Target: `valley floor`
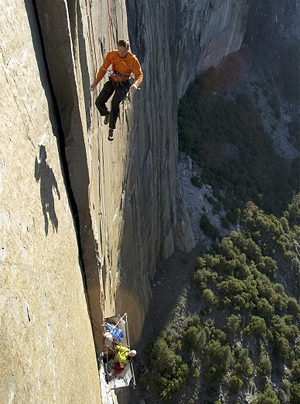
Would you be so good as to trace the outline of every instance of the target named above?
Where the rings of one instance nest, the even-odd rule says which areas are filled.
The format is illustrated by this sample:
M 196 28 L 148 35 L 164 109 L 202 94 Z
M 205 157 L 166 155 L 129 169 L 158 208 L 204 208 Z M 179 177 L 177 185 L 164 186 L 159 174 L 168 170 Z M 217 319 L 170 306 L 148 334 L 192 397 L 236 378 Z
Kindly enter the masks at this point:
M 134 365 L 137 373 L 145 366 L 146 359 L 143 351 L 148 343 L 159 335 L 159 333 L 175 323 L 176 327 L 180 327 L 189 311 L 187 304 L 187 297 L 190 293 L 194 293 L 191 285 L 191 281 L 195 267 L 195 260 L 200 254 L 204 252 L 203 246 L 198 244 L 189 254 L 184 254 L 176 252 L 158 268 L 152 284 L 152 302 L 146 319 L 144 328 L 139 345 L 137 348 L 138 353 L 138 357 Z M 130 404 L 142 404 L 137 392 L 133 391 L 130 398 Z M 151 404 L 157 404 L 162 401 L 156 401 L 154 397 L 151 397 Z

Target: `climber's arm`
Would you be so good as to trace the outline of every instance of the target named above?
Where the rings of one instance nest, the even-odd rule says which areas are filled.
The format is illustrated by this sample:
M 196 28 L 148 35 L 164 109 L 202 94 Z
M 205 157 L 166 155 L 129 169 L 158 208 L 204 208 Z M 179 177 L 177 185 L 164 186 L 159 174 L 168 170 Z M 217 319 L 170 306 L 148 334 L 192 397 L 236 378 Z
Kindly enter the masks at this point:
M 139 62 L 137 58 L 135 56 L 135 59 L 133 67 L 133 74 L 134 74 L 136 79 L 135 83 L 137 87 L 140 85 L 143 79 L 143 73 Z
M 90 89 L 92 91 L 102 79 L 106 73 L 109 66 L 110 66 L 111 62 L 111 53 L 113 52 L 109 52 L 106 56 L 101 67 L 100 68 L 95 79 L 93 83 L 91 84 Z
M 132 67 L 132 71 L 136 79 L 134 84 L 131 85 L 130 90 L 132 92 L 136 91 L 138 87 L 141 83 L 143 79 L 143 73 L 139 62 L 137 58 L 134 55 L 134 62 Z

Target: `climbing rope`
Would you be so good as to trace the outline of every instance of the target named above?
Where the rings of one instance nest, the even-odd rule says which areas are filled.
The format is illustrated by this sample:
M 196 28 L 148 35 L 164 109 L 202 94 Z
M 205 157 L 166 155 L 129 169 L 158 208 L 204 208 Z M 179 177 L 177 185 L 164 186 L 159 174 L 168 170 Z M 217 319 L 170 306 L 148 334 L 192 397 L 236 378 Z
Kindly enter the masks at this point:
M 88 0 L 89 6 L 89 19 L 90 23 L 91 39 L 94 57 L 95 61 L 94 70 L 94 77 L 96 77 L 97 72 L 98 68 L 98 64 L 96 50 L 95 39 L 94 28 L 93 24 L 92 11 L 91 0 Z M 95 94 L 93 91 L 92 98 L 92 102 L 94 106 L 95 103 Z
M 111 15 L 110 10 L 109 0 L 107 0 L 108 15 L 109 25 L 110 40 L 111 44 L 111 49 L 112 51 L 114 47 L 113 46 L 112 29 Z
M 95 38 L 93 23 L 92 12 L 91 0 L 89 0 L 89 15 L 92 37 L 92 44 L 95 61 L 95 70 L 97 74 L 97 72 L 98 65 L 96 53 Z

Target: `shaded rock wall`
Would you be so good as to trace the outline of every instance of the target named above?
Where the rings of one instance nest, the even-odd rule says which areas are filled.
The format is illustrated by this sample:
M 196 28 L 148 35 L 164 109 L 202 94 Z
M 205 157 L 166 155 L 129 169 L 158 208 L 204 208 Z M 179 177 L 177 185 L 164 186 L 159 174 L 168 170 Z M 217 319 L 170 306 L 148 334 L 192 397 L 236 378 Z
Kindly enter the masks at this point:
M 127 0 L 128 24 L 132 47 L 141 60 L 145 76 L 140 92 L 135 95 L 133 106 L 134 113 L 130 147 L 131 161 L 127 183 L 124 216 L 125 227 L 120 259 L 122 284 L 118 306 L 125 309 L 128 303 L 123 297 L 130 295 L 130 300 L 134 302 L 133 315 L 137 316 L 140 310 L 144 316 L 149 300 L 149 280 L 153 275 L 158 262 L 168 257 L 174 250 L 189 251 L 195 244 L 194 237 L 191 231 L 190 222 L 178 191 L 177 182 L 177 108 L 179 99 L 195 76 L 212 65 L 217 65 L 225 55 L 240 48 L 244 36 L 249 0 L 212 1 L 206 0 L 199 1 L 185 0 L 166 1 L 155 4 L 151 1 L 141 1 Z

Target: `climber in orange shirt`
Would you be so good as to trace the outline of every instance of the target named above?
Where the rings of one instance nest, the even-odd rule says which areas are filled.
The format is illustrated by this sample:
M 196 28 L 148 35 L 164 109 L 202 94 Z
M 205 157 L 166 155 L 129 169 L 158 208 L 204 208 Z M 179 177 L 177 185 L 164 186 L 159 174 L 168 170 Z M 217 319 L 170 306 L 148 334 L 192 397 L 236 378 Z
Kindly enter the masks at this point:
M 104 86 L 96 100 L 96 105 L 102 117 L 105 116 L 104 124 L 109 124 L 109 133 L 108 140 L 112 141 L 114 138 L 114 131 L 119 112 L 119 106 L 121 102 L 125 97 L 128 91 L 135 92 L 142 81 L 143 75 L 139 61 L 129 50 L 129 42 L 122 39 L 118 41 L 117 50 L 111 51 L 107 54 L 102 65 L 99 70 L 94 82 L 90 87 L 90 90 L 93 91 L 97 85 L 105 75 L 109 66 L 112 65 L 112 73 L 108 81 L 104 85 Z M 111 105 L 111 111 L 109 112 L 105 104 L 114 92 Z

